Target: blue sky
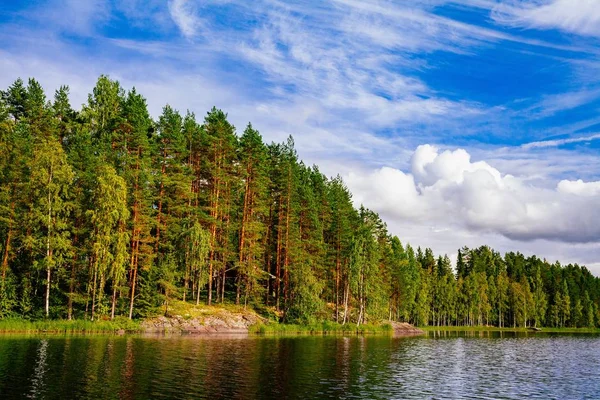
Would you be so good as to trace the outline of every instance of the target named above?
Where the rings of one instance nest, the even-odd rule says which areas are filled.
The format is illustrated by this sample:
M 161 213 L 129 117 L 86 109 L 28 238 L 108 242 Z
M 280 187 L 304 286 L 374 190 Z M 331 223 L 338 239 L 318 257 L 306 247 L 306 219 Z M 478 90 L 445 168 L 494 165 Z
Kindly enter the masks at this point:
M 65 83 L 71 86 L 71 102 L 77 107 L 84 103 L 99 74 L 107 74 L 144 94 L 154 117 L 167 102 L 182 111 L 189 109 L 201 118 L 213 105 L 225 110 L 239 129 L 250 120 L 268 141 L 280 141 L 293 134 L 301 157 L 308 163 L 317 163 L 327 175 L 342 174 L 358 202 L 375 209 L 385 218 L 391 231 L 406 241 L 452 255 L 463 245 L 489 244 L 501 251 L 516 250 L 549 258 L 586 264 L 600 276 L 600 51 L 600 0 L 474 0 L 454 1 L 316 0 L 312 1 L 240 0 L 120 0 L 3 1 L 0 5 L 0 85 L 5 88 L 18 77 L 36 77 L 50 92 Z

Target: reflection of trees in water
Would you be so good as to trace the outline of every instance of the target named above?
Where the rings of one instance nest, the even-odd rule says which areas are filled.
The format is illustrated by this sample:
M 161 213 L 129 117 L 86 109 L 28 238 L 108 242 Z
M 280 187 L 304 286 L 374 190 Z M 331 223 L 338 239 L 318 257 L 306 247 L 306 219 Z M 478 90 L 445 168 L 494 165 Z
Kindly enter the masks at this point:
M 96 399 L 205 398 L 249 399 L 258 398 L 464 398 L 498 397 L 518 398 L 524 390 L 538 398 L 597 398 L 600 374 L 596 367 L 600 357 L 598 336 L 558 336 L 505 332 L 455 332 L 434 333 L 417 338 L 365 337 L 281 337 L 229 339 L 189 337 L 160 340 L 135 337 L 22 339 L 0 338 L 0 398 L 54 398 L 59 399 L 84 398 Z
M 134 390 L 135 386 L 134 375 L 135 368 L 134 370 L 135 355 L 132 338 L 127 338 L 125 345 L 125 358 L 121 368 L 121 373 L 122 385 L 119 394 L 119 399 L 130 399 L 134 398 Z
M 28 398 L 40 398 L 45 390 L 45 386 L 44 382 L 47 369 L 47 359 L 48 339 L 41 339 L 38 347 L 34 372 L 31 381 L 31 389 Z

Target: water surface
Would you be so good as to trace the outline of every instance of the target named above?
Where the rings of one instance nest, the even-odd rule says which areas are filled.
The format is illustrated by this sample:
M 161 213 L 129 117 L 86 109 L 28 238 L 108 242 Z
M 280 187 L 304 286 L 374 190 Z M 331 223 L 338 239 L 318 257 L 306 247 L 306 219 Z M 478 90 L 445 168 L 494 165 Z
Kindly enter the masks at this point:
M 418 399 L 428 398 L 559 399 L 600 398 L 600 335 L 566 335 L 451 332 L 411 338 L 306 336 L 302 337 L 120 337 L 0 336 L 0 398 L 87 399 L 170 399 L 216 398 L 237 399 L 267 398 Z

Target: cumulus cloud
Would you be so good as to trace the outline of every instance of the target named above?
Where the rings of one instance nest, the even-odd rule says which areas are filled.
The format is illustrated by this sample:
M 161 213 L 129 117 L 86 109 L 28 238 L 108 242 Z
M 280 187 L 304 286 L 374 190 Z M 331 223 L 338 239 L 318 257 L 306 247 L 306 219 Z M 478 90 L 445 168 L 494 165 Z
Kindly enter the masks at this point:
M 600 196 L 600 181 L 590 182 L 585 182 L 580 179 L 575 181 L 565 180 L 560 181 L 557 187 L 558 191 L 562 193 L 578 195 L 579 196 L 587 196 L 591 197 L 596 196 Z
M 462 149 L 441 151 L 430 145 L 421 145 L 413 153 L 410 173 L 387 167 L 363 174 L 352 173 L 347 176 L 348 185 L 355 194 L 355 200 L 381 213 L 387 218 L 434 227 L 438 230 L 450 227 L 475 232 L 498 234 L 510 239 L 528 241 L 538 239 L 544 239 L 569 243 L 590 243 L 600 240 L 600 212 L 597 206 L 600 200 L 600 182 L 592 182 L 561 180 L 554 189 L 531 185 L 524 179 L 508 174 L 504 174 L 484 161 L 473 162 L 468 152 Z
M 561 0 L 541 1 L 510 1 L 511 5 L 503 4 L 496 7 L 492 16 L 498 22 L 518 26 L 547 29 L 559 29 L 567 32 L 590 36 L 600 37 L 600 6 L 597 0 Z

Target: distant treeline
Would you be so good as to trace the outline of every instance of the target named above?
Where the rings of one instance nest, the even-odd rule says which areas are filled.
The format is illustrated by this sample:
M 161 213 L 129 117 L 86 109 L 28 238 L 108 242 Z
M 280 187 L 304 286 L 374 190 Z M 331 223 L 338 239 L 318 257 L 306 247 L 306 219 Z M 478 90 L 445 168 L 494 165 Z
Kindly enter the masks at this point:
M 266 144 L 250 123 L 239 136 L 223 111 L 213 108 L 200 123 L 190 111 L 183 115 L 167 105 L 156 122 L 150 117 L 145 99 L 133 89 L 127 92 L 115 81 L 102 75 L 79 112 L 70 106 L 68 86 L 59 88 L 50 102 L 37 80 L 16 81 L 0 95 L 0 317 L 104 319 L 116 316 L 145 317 L 174 299 L 198 303 L 236 302 L 277 315 L 285 322 L 304 323 L 326 320 L 357 324 L 386 319 L 406 321 L 421 325 L 497 325 L 596 326 L 599 320 L 600 280 L 578 265 L 562 266 L 512 252 L 502 257 L 488 247 L 460 250 L 455 275 L 448 257 L 435 257 L 431 249 L 414 249 L 387 233 L 386 225 L 373 210 L 353 208 L 351 195 L 339 176 L 328 180 L 316 167 L 299 162 L 291 136 L 284 144 Z

